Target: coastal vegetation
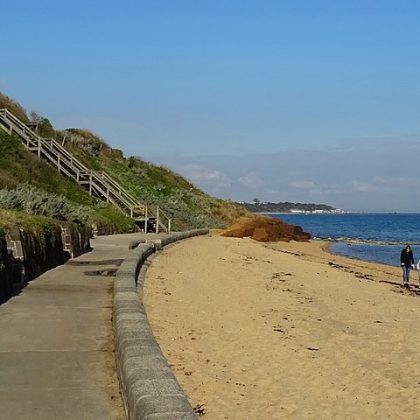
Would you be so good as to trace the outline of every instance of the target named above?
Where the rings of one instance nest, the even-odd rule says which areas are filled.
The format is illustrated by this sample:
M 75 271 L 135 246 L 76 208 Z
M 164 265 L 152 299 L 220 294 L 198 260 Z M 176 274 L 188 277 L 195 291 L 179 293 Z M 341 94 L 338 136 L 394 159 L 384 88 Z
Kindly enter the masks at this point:
M 247 212 L 233 203 L 212 197 L 195 187 L 192 183 L 164 166 L 157 166 L 138 157 L 125 157 L 122 151 L 111 147 L 104 140 L 87 129 L 74 128 L 55 130 L 49 119 L 33 112 L 28 115 L 24 107 L 0 92 L 0 108 L 6 108 L 24 122 L 28 124 L 43 137 L 56 139 L 90 169 L 104 171 L 112 177 L 125 189 L 145 205 L 158 205 L 165 214 L 173 220 L 173 229 L 177 230 L 202 227 L 224 227 L 240 216 Z M 82 187 L 72 180 L 65 177 L 24 148 L 19 139 L 0 130 L 0 209 L 6 209 L 10 212 L 7 221 L 0 222 L 0 226 L 22 223 L 25 215 L 41 215 L 51 219 L 72 221 L 77 223 L 94 225 L 100 233 L 118 233 L 134 231 L 135 227 L 134 221 L 113 207 L 91 197 Z
M 112 233 L 120 233 L 134 230 L 134 222 L 129 218 L 110 205 L 105 204 L 89 196 L 85 190 L 75 182 L 59 174 L 56 170 L 39 159 L 25 148 L 18 139 L 0 129 L 0 208 L 9 210 L 8 217 L 0 219 L 0 226 L 5 228 L 26 222 L 31 223 L 31 215 L 40 215 L 51 219 L 73 221 L 83 224 L 88 223 L 96 225 L 105 232 Z

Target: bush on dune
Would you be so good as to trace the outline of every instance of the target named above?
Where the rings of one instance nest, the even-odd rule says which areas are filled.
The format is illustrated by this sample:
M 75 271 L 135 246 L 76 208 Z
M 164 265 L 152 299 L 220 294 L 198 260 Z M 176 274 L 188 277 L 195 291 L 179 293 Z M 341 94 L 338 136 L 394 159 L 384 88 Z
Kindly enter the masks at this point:
M 5 95 L 0 92 L 0 109 L 7 109 L 22 121 L 26 123 L 30 121 L 26 113 L 26 110 L 18 103 L 12 99 Z
M 49 194 L 33 187 L 28 184 L 25 184 L 15 189 L 0 189 L 0 207 L 5 209 L 18 210 L 22 210 L 29 214 L 50 217 L 59 220 L 63 220 L 80 223 L 87 223 L 91 216 L 92 210 L 85 206 L 80 205 L 78 206 L 71 203 L 62 195 L 53 194 Z

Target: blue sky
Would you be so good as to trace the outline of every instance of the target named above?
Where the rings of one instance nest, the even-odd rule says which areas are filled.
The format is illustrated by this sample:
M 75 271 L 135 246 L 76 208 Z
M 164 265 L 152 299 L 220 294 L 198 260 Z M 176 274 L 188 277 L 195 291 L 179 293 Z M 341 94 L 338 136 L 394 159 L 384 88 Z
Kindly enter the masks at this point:
M 0 1 L 1 21 L 0 90 L 38 113 L 48 116 L 57 128 L 84 127 L 92 129 L 113 146 L 121 149 L 128 155 L 137 155 L 170 165 L 210 192 L 235 199 L 250 200 L 258 193 L 260 199 L 278 200 L 322 201 L 344 207 L 420 210 L 420 199 L 414 198 L 411 188 L 402 194 L 401 184 L 393 190 L 379 188 L 375 182 L 390 175 L 389 168 L 394 168 L 397 179 L 420 180 L 416 166 L 420 136 L 420 24 L 420 1 L 324 1 L 238 0 L 99 1 Z M 288 185 L 276 164 L 291 156 L 306 158 L 311 169 L 291 167 L 287 174 Z M 394 162 L 402 143 L 408 154 L 406 162 Z M 389 164 L 376 164 L 377 149 L 388 156 Z M 351 157 L 351 165 L 336 166 L 340 152 L 345 162 Z M 345 198 L 332 193 L 341 189 L 347 193 Z M 414 159 L 413 166 L 405 164 Z

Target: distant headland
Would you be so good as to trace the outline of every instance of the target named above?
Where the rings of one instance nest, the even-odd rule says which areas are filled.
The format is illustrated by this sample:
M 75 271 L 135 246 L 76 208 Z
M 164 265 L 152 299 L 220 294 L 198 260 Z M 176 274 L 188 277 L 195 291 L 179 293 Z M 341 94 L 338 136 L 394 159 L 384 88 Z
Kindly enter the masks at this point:
M 265 201 L 263 202 L 258 199 L 254 199 L 252 203 L 246 202 L 238 202 L 236 203 L 251 212 L 258 213 L 306 213 L 325 214 L 323 213 L 332 214 L 337 214 L 345 213 L 345 211 L 341 209 L 336 208 L 326 204 L 306 203 L 282 202 L 274 203 Z

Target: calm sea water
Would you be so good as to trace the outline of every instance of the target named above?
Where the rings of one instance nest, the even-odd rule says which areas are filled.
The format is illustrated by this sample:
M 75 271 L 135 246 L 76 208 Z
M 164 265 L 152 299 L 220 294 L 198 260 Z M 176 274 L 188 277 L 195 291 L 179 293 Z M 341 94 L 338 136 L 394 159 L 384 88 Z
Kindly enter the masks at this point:
M 332 240 L 330 250 L 335 253 L 354 258 L 399 266 L 399 258 L 401 250 L 405 244 L 411 244 L 416 262 L 420 259 L 420 214 L 379 214 L 337 214 L 332 215 L 276 214 L 272 216 L 301 227 L 315 238 Z

